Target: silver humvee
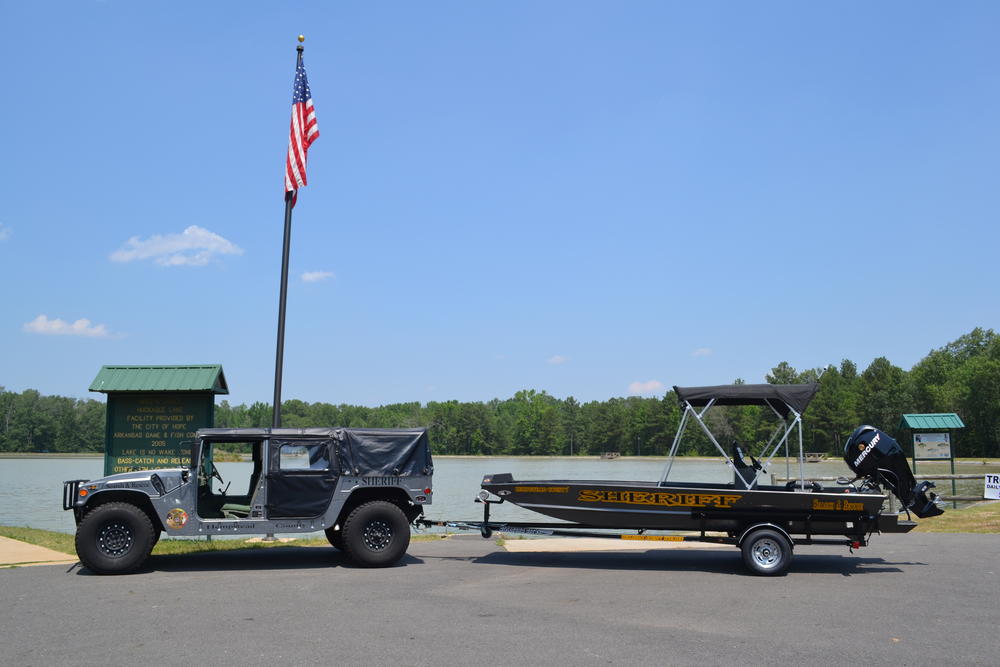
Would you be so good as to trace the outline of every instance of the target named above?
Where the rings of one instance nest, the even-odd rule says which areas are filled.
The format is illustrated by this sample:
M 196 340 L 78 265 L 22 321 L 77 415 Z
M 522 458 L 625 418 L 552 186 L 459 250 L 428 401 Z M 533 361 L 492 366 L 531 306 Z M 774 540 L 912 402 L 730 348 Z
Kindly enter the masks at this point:
M 410 524 L 423 514 L 423 506 L 431 503 L 433 466 L 426 429 L 278 428 L 248 429 L 200 429 L 193 444 L 190 467 L 128 472 L 93 480 L 75 480 L 64 482 L 63 509 L 72 509 L 77 524 L 76 550 L 84 567 L 101 574 L 125 573 L 142 566 L 162 532 L 172 536 L 260 535 L 324 531 L 330 543 L 363 567 L 391 566 L 403 556 L 410 542 Z

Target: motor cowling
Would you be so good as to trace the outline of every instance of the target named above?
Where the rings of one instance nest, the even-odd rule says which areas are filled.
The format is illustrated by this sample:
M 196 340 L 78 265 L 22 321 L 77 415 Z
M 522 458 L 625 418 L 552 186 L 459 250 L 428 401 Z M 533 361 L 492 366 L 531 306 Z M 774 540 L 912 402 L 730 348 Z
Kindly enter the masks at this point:
M 844 460 L 853 472 L 860 477 L 865 477 L 875 485 L 888 487 L 907 509 L 922 518 L 940 515 L 944 511 L 935 503 L 936 495 L 928 490 L 936 485 L 927 481 L 917 483 L 907 462 L 905 454 L 898 442 L 884 432 L 872 426 L 865 425 L 857 428 L 848 439 L 844 449 Z

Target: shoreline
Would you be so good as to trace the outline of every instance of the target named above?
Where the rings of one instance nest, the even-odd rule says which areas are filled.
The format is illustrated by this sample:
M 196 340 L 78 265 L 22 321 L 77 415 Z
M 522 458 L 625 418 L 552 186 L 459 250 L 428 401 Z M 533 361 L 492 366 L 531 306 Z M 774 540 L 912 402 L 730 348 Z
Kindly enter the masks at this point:
M 104 458 L 104 452 L 0 452 L 0 459 L 6 458 L 11 459 L 21 458 L 22 459 L 45 458 Z

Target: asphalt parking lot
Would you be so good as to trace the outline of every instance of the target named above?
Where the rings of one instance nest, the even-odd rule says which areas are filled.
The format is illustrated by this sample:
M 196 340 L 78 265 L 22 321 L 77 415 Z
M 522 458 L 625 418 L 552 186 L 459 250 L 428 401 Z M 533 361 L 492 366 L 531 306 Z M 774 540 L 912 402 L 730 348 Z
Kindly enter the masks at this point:
M 287 547 L 232 553 L 153 557 L 139 574 L 106 578 L 60 564 L 0 571 L 3 662 L 10 665 L 238 664 L 459 665 L 756 664 L 760 663 L 997 664 L 1000 648 L 996 626 L 1000 613 L 1000 535 L 911 534 L 875 536 L 870 547 L 851 554 L 843 547 L 798 547 L 789 575 L 775 579 L 747 576 L 735 548 L 611 552 L 513 553 L 477 536 L 413 543 L 401 566 L 379 570 L 358 569 L 332 548 Z

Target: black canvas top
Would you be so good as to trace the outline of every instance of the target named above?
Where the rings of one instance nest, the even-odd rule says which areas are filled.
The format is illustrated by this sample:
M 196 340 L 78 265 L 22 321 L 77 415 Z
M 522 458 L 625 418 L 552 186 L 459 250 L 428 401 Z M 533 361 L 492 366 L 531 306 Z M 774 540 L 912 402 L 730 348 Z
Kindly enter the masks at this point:
M 409 476 L 430 475 L 433 470 L 428 437 L 425 429 L 361 429 L 343 429 L 345 447 L 341 447 L 341 454 L 346 468 L 356 475 L 397 476 Z
M 208 438 L 215 441 L 238 441 L 244 439 L 269 439 L 273 442 L 303 440 L 329 440 L 336 443 L 340 462 L 344 473 L 365 476 L 408 476 L 433 474 L 433 466 L 426 429 L 368 429 L 358 428 L 315 427 L 311 428 L 210 428 L 198 429 L 198 438 Z
M 303 436 L 331 438 L 344 429 L 336 427 L 312 427 L 308 428 L 200 428 L 197 433 L 198 437 L 209 437 L 213 439 L 228 439 L 237 440 L 243 438 L 265 438 L 269 436 L 292 437 Z
M 752 384 L 693 387 L 673 387 L 680 401 L 686 401 L 695 407 L 706 406 L 710 400 L 715 399 L 715 405 L 772 405 L 783 417 L 787 417 L 790 408 L 801 414 L 811 401 L 819 387 L 818 383 L 777 385 L 773 384 Z

